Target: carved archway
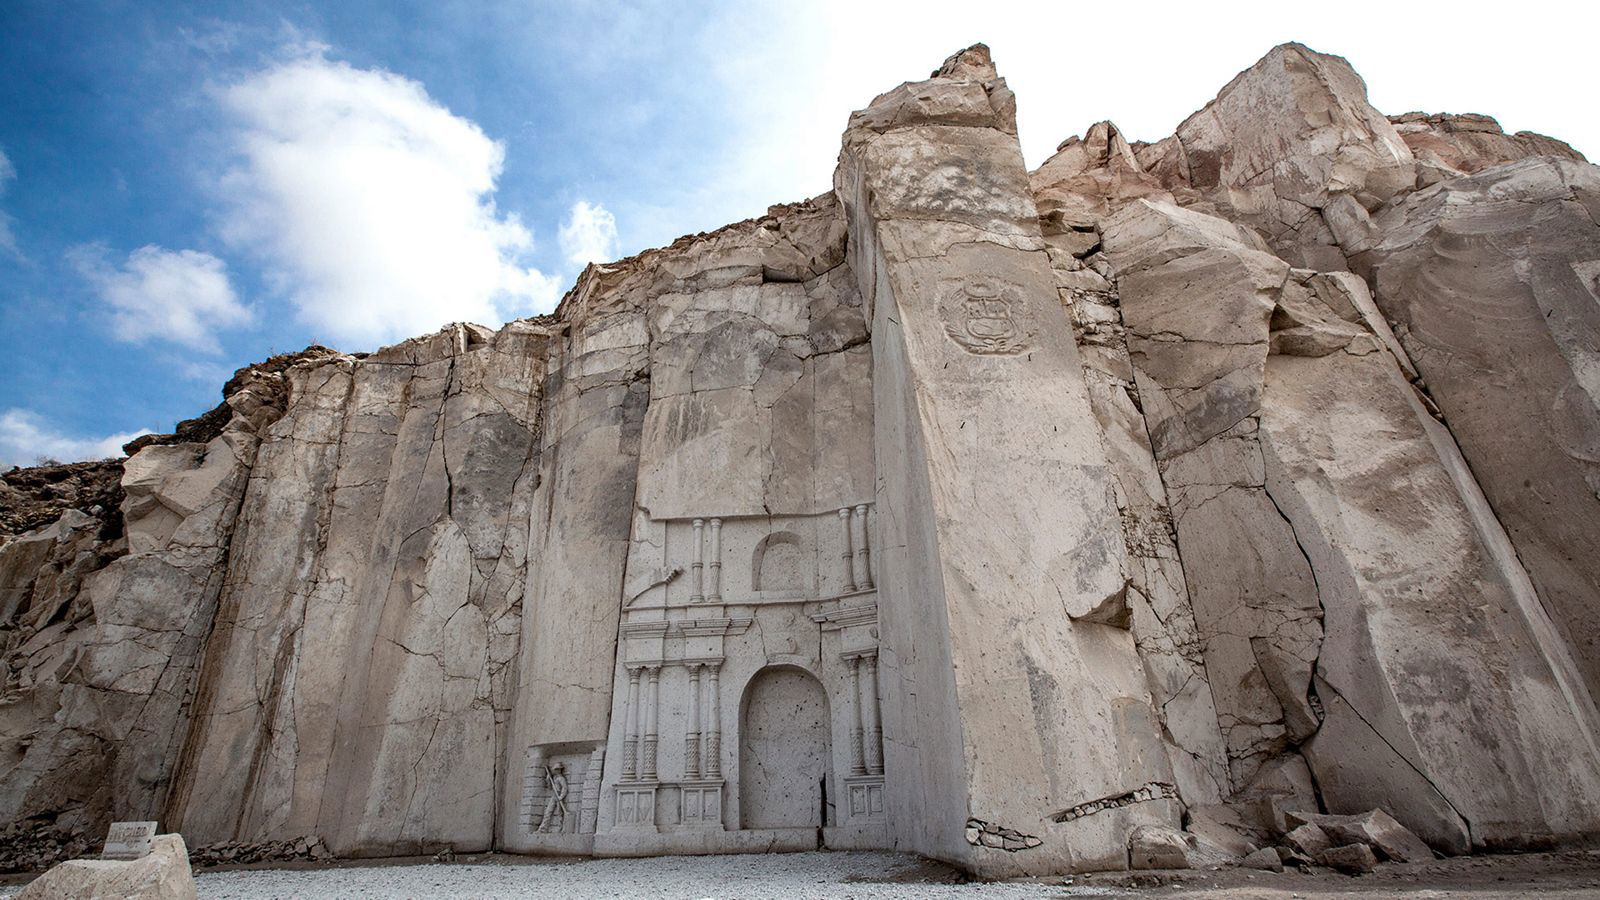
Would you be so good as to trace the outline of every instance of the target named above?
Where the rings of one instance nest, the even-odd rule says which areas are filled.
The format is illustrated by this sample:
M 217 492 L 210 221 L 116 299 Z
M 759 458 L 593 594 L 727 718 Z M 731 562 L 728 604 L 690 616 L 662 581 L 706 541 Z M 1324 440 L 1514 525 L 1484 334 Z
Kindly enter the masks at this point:
M 767 534 L 756 546 L 752 561 L 752 586 L 755 591 L 765 593 L 804 594 L 809 588 L 812 580 L 808 571 L 813 562 L 803 548 L 798 536 L 787 530 Z
M 799 666 L 777 665 L 762 669 L 747 684 L 741 704 L 740 755 L 740 796 L 741 824 L 744 829 L 814 827 L 826 824 L 825 802 L 829 802 L 827 782 L 831 767 L 831 721 L 825 688 L 815 676 Z

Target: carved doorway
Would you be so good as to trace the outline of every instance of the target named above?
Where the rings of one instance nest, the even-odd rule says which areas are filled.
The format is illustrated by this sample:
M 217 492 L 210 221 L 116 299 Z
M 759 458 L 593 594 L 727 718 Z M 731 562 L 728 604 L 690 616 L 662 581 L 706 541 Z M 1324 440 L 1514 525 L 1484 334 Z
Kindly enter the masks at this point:
M 740 787 L 742 828 L 814 828 L 826 824 L 824 806 L 832 792 L 825 784 L 831 765 L 830 719 L 825 689 L 811 673 L 795 667 L 775 666 L 759 671 L 746 688 L 741 710 Z

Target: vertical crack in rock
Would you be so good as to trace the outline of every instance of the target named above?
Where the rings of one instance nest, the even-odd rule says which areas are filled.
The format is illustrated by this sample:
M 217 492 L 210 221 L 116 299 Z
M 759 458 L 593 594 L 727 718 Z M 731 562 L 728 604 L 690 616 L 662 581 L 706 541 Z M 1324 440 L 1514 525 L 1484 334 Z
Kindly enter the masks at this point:
M 1309 739 L 1321 723 L 1320 702 L 1315 693 L 1315 677 L 1308 680 L 1306 697 L 1302 698 L 1290 696 L 1282 679 L 1272 677 L 1273 666 L 1262 660 L 1254 638 L 1249 645 L 1257 657 L 1257 666 L 1268 675 L 1267 684 L 1279 698 L 1287 716 L 1300 707 L 1300 700 L 1318 717 L 1316 723 L 1306 723 L 1310 728 L 1293 737 L 1297 746 Z M 1317 602 L 1319 632 L 1318 649 L 1309 661 L 1314 676 L 1320 655 L 1325 629 L 1326 609 L 1315 565 L 1310 554 L 1301 540 L 1294 523 L 1277 501 L 1268 485 L 1263 484 L 1261 491 L 1288 529 L 1311 577 L 1313 593 Z

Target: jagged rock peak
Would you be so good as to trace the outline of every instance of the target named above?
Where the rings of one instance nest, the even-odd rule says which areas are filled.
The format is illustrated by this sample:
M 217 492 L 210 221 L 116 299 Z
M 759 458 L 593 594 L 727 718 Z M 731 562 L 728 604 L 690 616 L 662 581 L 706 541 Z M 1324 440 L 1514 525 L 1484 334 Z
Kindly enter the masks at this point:
M 984 81 L 998 77 L 989 46 L 980 42 L 951 55 L 939 67 L 931 73 L 930 78 L 948 78 Z

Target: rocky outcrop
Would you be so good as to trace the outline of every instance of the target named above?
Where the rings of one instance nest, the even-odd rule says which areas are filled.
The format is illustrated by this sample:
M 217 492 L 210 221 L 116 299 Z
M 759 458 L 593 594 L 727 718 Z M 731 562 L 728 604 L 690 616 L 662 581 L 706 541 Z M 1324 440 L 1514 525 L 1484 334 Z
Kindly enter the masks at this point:
M 1388 118 L 1420 164 L 1422 179 L 1429 183 L 1445 178 L 1475 173 L 1483 169 L 1527 158 L 1550 157 L 1585 162 L 1585 158 L 1566 143 L 1554 138 L 1528 131 L 1507 135 L 1492 117 L 1474 114 L 1453 115 L 1414 112 Z
M 0 475 L 0 547 L 15 536 L 46 527 L 56 521 L 69 509 L 103 520 L 109 529 L 120 527 L 120 520 L 108 512 L 119 506 L 122 499 L 121 484 L 122 466 L 120 460 L 103 461 L 40 466 L 26 469 L 15 469 Z M 106 541 L 115 540 L 115 532 L 101 536 Z
M 0 551 L 0 803 L 9 867 L 38 867 L 89 846 L 109 819 L 159 819 L 182 831 L 204 859 L 504 851 L 611 855 L 891 847 L 937 856 L 989 877 L 1164 865 L 1323 863 L 1363 872 L 1381 860 L 1562 843 L 1600 832 L 1600 659 L 1592 611 L 1600 601 L 1600 384 L 1593 383 L 1600 336 L 1600 173 L 1562 143 L 1471 116 L 1382 116 L 1344 60 L 1292 44 L 1273 49 L 1165 140 L 1144 145 L 1102 121 L 1029 173 L 1016 143 L 1015 100 L 981 44 L 851 116 L 831 193 L 584 272 L 554 314 L 490 329 L 462 324 L 365 355 L 312 347 L 239 372 L 216 410 L 128 446 L 129 459 L 6 473 Z
M 32 532 L 0 547 L 0 572 L 7 573 L 6 684 L 0 703 L 0 746 L 7 764 L 0 772 L 0 804 L 12 819 L 63 835 L 80 835 L 112 818 L 125 819 L 162 805 L 178 760 L 201 657 L 223 583 L 223 570 L 260 432 L 282 411 L 274 373 L 251 374 L 226 400 L 234 413 L 225 429 L 206 443 L 184 442 L 147 448 L 122 464 L 120 530 L 71 510 L 45 530 Z
M 1415 156 L 1388 119 L 1368 104 L 1364 83 L 1344 59 L 1322 54 L 1298 44 L 1283 44 L 1231 81 L 1210 104 L 1180 124 L 1173 136 L 1139 151 L 1144 167 L 1174 191 L 1193 190 L 1200 208 L 1256 229 L 1289 263 L 1324 269 L 1343 268 L 1336 251 L 1370 211 L 1416 185 Z

